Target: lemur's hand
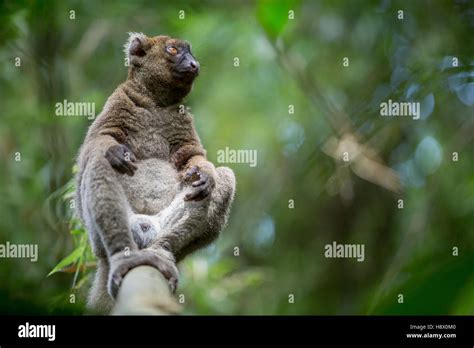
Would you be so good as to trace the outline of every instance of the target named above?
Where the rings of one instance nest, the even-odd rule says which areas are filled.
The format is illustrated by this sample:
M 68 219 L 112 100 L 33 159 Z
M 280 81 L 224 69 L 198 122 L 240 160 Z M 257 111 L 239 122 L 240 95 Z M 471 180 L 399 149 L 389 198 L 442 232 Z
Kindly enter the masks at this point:
M 130 270 L 138 266 L 145 265 L 154 267 L 160 271 L 168 281 L 170 288 L 173 293 L 176 289 L 178 281 L 178 270 L 176 266 L 172 255 L 164 250 L 160 251 L 149 249 L 144 249 L 142 250 L 117 253 L 110 258 L 110 270 L 107 288 L 110 296 L 115 299 L 124 277 Z
M 138 167 L 133 163 L 137 161 L 135 156 L 126 145 L 121 144 L 117 144 L 110 147 L 105 153 L 105 157 L 109 162 L 113 168 L 122 174 L 126 174 L 133 177 L 135 171 Z
M 197 166 L 193 166 L 187 171 L 185 175 L 185 179 L 192 182 L 192 186 L 193 190 L 184 197 L 184 201 L 190 201 L 192 200 L 199 201 L 207 197 L 215 186 L 215 179 L 213 175 L 202 170 Z

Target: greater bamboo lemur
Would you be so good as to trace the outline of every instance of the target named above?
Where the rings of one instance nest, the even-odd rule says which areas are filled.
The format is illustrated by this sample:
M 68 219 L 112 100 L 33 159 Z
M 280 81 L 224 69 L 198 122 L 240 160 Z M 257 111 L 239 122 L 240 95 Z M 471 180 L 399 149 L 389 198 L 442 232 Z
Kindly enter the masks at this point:
M 210 243 L 217 237 L 227 221 L 236 183 L 232 170 L 224 167 L 215 168 L 206 158 L 206 153 L 196 132 L 191 114 L 179 104 L 191 90 L 193 82 L 199 71 L 199 64 L 192 54 L 190 46 L 187 42 L 165 36 L 148 37 L 143 34 L 131 33 L 125 47 L 125 52 L 130 64 L 127 80 L 120 85 L 107 100 L 103 110 L 90 127 L 78 156 L 77 193 L 77 213 L 86 226 L 94 252 L 98 259 L 98 267 L 89 298 L 89 307 L 101 311 L 109 311 L 123 278 L 130 269 L 139 265 L 151 265 L 160 270 L 168 280 L 173 290 L 177 286 L 178 273 L 175 263 L 191 252 Z M 157 236 L 149 247 L 141 250 L 134 240 L 130 224 L 130 214 L 155 215 L 160 216 Z

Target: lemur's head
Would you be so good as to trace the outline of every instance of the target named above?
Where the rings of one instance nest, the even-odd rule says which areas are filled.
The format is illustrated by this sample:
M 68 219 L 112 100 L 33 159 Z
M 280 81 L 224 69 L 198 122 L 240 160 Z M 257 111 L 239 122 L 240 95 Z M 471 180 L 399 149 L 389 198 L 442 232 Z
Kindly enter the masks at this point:
M 158 223 L 154 220 L 152 216 L 137 214 L 132 214 L 129 220 L 132 233 L 134 240 L 140 250 L 149 247 L 151 244 L 157 237 L 159 228 Z
M 141 33 L 130 33 L 129 39 L 125 45 L 125 53 L 130 65 L 129 72 L 129 79 L 133 79 L 137 82 L 143 84 L 157 99 L 163 105 L 169 105 L 177 103 L 189 93 L 193 83 L 199 72 L 200 65 L 191 52 L 191 47 L 189 43 L 185 41 L 171 38 L 167 36 L 158 36 L 150 38 Z

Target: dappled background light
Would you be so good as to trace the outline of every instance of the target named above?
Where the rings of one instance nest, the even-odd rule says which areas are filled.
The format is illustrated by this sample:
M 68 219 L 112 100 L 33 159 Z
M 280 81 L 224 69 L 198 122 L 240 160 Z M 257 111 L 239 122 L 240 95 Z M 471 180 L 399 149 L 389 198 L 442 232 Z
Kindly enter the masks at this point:
M 54 115 L 54 104 L 66 100 L 95 102 L 97 113 L 127 73 L 122 50 L 128 31 L 139 31 L 150 35 L 167 34 L 188 40 L 203 69 L 186 103 L 195 117 L 196 127 L 212 162 L 233 168 L 237 178 L 237 193 L 228 226 L 216 243 L 181 262 L 179 295 L 185 295 L 185 313 L 210 314 L 474 314 L 474 162 L 473 158 L 474 110 L 473 2 L 466 1 L 304 1 L 147 1 L 85 2 L 50 0 L 0 4 L 1 29 L 0 34 L 0 92 L 2 99 L 0 134 L 0 157 L 4 159 L 0 179 L 0 243 L 39 243 L 39 261 L 0 259 L 0 313 L 82 313 L 81 300 L 73 306 L 67 301 L 70 291 L 83 296 L 94 264 L 82 268 L 72 290 L 74 273 L 63 271 L 46 277 L 57 263 L 86 241 L 79 227 L 71 223 L 72 166 L 90 121 L 85 117 L 59 117 Z M 325 258 L 324 246 L 333 242 L 365 244 L 365 261 Z M 420 102 L 420 117 L 380 117 L 380 104 L 387 101 Z M 219 150 L 227 148 L 257 150 L 257 166 L 246 163 L 217 163 Z M 402 306 L 396 300 L 399 293 L 406 295 Z M 21 152 L 21 162 L 13 159 L 16 151 Z M 21 67 L 15 67 L 15 57 L 21 57 Z M 396 18 L 399 10 L 405 11 L 403 20 Z M 75 10 L 76 19 L 69 19 L 69 10 Z M 288 10 L 294 10 L 294 19 L 288 19 Z M 453 247 L 459 247 L 459 256 L 453 256 Z M 178 18 L 180 9 L 185 11 L 185 19 Z M 294 294 L 295 303 L 289 303 L 289 294 Z

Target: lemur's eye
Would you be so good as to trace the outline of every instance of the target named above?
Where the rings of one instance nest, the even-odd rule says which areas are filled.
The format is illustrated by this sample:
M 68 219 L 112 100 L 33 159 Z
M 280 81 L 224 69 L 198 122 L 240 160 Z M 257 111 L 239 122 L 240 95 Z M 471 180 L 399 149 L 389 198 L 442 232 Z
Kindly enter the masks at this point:
M 176 55 L 178 52 L 177 48 L 173 46 L 168 46 L 166 49 L 168 53 L 173 54 L 171 55 Z
M 141 229 L 143 232 L 147 232 L 151 227 L 148 223 L 141 223 L 139 224 Z

